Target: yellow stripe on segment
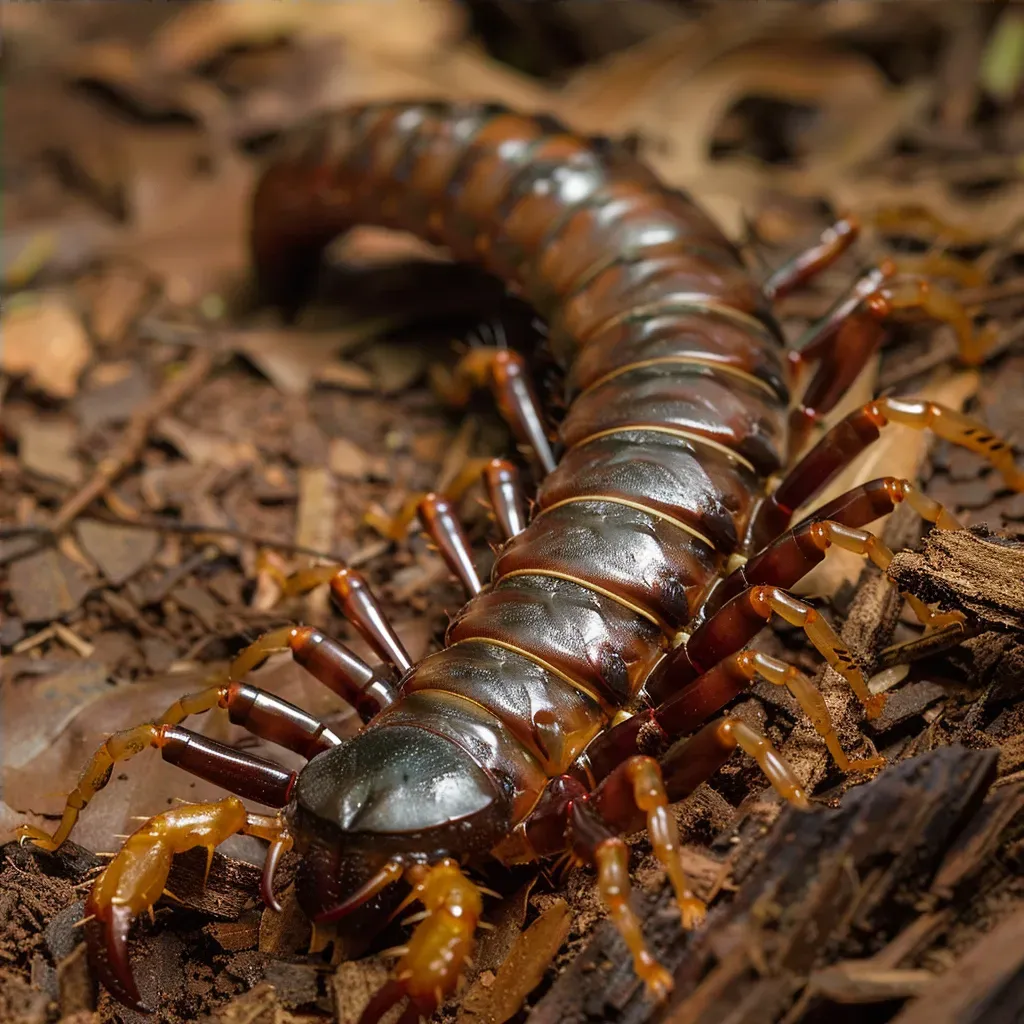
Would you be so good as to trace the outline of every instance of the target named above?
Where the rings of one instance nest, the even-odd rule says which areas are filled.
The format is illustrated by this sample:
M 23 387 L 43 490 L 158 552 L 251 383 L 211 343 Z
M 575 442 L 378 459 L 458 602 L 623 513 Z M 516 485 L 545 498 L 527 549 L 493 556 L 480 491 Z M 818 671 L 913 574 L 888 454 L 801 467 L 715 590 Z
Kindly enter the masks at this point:
M 452 644 L 447 645 L 446 649 L 451 649 L 467 643 L 474 642 L 489 644 L 504 649 L 520 656 L 532 662 L 553 675 L 557 677 L 595 702 L 609 718 L 616 712 L 617 706 L 607 700 L 584 684 L 558 669 L 541 658 L 515 645 L 488 637 L 478 636 L 462 637 Z
M 659 365 L 693 365 L 720 371 L 738 378 L 764 391 L 772 397 L 777 399 L 778 395 L 768 383 L 743 370 L 728 364 L 708 359 L 704 359 L 694 356 L 677 356 L 673 355 L 648 359 L 627 364 L 617 368 L 604 375 L 581 391 L 574 401 L 612 380 L 633 370 Z
M 622 425 L 592 434 L 575 443 L 567 451 L 572 451 L 599 439 L 627 432 L 645 431 L 662 433 L 689 441 L 695 444 L 709 447 L 739 463 L 757 476 L 756 470 L 752 463 L 729 447 L 701 435 L 679 428 L 656 424 L 635 423 Z
M 771 337 L 770 332 L 762 322 L 754 317 L 730 306 L 716 302 L 703 293 L 676 293 L 643 305 L 629 306 L 621 312 L 605 319 L 581 336 L 572 335 L 580 346 L 586 345 L 587 341 L 598 333 L 627 319 L 642 317 L 670 311 L 676 306 L 689 307 L 696 313 L 711 313 L 732 321 L 748 330 L 754 330 L 763 337 Z
M 646 619 L 656 626 L 663 632 L 670 635 L 667 624 L 651 613 L 604 588 L 575 576 L 552 570 L 538 569 L 518 569 L 502 575 L 497 582 L 521 576 L 541 576 L 564 580 L 604 596 L 637 615 Z
M 534 522 L 542 516 L 556 509 L 572 503 L 587 501 L 604 502 L 626 506 L 642 512 L 672 524 L 707 545 L 712 552 L 716 550 L 714 545 L 710 539 L 692 527 L 670 515 L 636 501 L 612 495 L 596 494 L 585 494 L 564 499 L 551 505 L 540 509 L 534 517 Z

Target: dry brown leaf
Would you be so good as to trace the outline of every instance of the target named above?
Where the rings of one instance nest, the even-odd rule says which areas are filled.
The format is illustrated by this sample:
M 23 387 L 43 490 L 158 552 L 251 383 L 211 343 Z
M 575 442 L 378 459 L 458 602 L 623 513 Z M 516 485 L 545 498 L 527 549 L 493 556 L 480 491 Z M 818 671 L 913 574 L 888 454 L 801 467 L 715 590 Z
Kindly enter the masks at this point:
M 465 16 L 458 6 L 445 0 L 348 0 L 344 3 L 326 4 L 304 0 L 289 3 L 249 0 L 245 3 L 206 4 L 188 8 L 154 35 L 146 59 L 162 71 L 181 71 L 205 62 L 220 52 L 236 46 L 268 44 L 283 36 L 321 39 L 330 35 L 345 39 L 353 47 L 394 59 L 407 60 L 433 56 L 462 35 Z M 381 32 L 382 17 L 386 21 L 387 31 Z
M 62 552 L 51 548 L 14 561 L 10 566 L 8 580 L 13 602 L 21 618 L 27 622 L 50 622 L 78 608 L 92 585 L 83 577 L 75 563 Z
M 33 296 L 8 306 L 0 322 L 1 345 L 0 354 L 4 371 L 14 376 L 27 376 L 31 382 L 52 397 L 67 399 L 77 392 L 78 378 L 91 356 L 91 348 L 80 317 L 61 296 L 52 293 Z
M 356 480 L 363 480 L 369 475 L 373 461 L 369 455 L 356 444 L 344 438 L 335 438 L 330 441 L 329 452 L 329 467 L 332 473 L 345 479 Z
M 313 374 L 313 379 L 317 384 L 336 387 L 348 391 L 367 393 L 375 389 L 375 380 L 372 373 L 355 363 L 337 360 L 320 366 Z
M 330 374 L 330 360 L 340 353 L 356 347 L 379 333 L 386 326 L 381 320 L 358 323 L 342 330 L 319 332 L 278 328 L 240 332 L 225 338 L 231 348 L 243 354 L 285 394 L 302 396 L 307 393 L 315 380 L 323 373 Z
M 84 551 L 97 565 L 109 583 L 120 586 L 152 561 L 160 545 L 160 534 L 153 530 L 139 529 L 93 520 L 81 520 L 75 524 L 75 532 L 79 543 Z
M 530 927 L 519 936 L 508 957 L 498 970 L 491 984 L 485 986 L 481 977 L 465 997 L 458 1019 L 458 1024 L 503 1024 L 516 1014 L 531 991 L 538 985 L 569 933 L 572 917 L 567 902 L 559 899 L 552 903 Z
M 615 136 L 627 134 L 636 106 L 652 97 L 663 96 L 669 100 L 680 84 L 726 53 L 755 39 L 763 39 L 773 26 L 778 31 L 809 23 L 803 11 L 796 19 L 794 9 L 787 5 L 758 4 L 747 7 L 742 18 L 737 18 L 731 5 L 720 5 L 708 11 L 704 17 L 650 37 L 599 62 L 591 63 L 572 76 L 559 97 L 558 109 L 578 130 Z
M 230 470 L 245 465 L 251 465 L 258 461 L 258 451 L 251 442 L 234 440 L 227 436 L 222 436 L 192 428 L 172 417 L 168 416 L 160 419 L 154 426 L 154 434 L 171 443 L 196 466 L 213 465 Z
M 71 485 L 79 484 L 85 478 L 81 461 L 74 453 L 77 438 L 74 423 L 63 419 L 44 419 L 31 417 L 23 421 L 18 432 L 19 446 L 18 450 L 20 463 L 27 469 L 48 478 Z
M 73 718 L 94 701 L 110 694 L 109 671 L 104 664 L 91 661 L 77 661 L 46 674 L 13 680 L 4 689 L 2 701 L 4 746 L 4 767 L 9 770 L 22 768 L 47 749 L 69 724 Z

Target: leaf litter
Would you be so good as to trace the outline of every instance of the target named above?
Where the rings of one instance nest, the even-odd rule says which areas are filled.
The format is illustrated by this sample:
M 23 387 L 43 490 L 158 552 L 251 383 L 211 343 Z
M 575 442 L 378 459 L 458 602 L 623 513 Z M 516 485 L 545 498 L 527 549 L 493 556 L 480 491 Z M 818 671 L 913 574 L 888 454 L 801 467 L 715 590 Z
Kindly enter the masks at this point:
M 977 408 L 1019 443 L 1021 362 L 1012 331 L 1024 310 L 1024 191 L 1011 96 L 1020 77 L 1016 12 L 966 17 L 960 4 L 748 5 L 655 3 L 518 9 L 499 42 L 478 4 L 396 2 L 382 34 L 379 3 L 283 4 L 15 6 L 5 24 L 11 66 L 5 163 L 7 226 L 0 507 L 4 676 L 2 827 L 52 820 L 85 760 L 110 731 L 150 718 L 213 672 L 263 629 L 308 620 L 370 654 L 319 595 L 284 601 L 274 579 L 323 555 L 363 565 L 414 657 L 436 647 L 460 595 L 416 532 L 395 546 L 374 531 L 412 495 L 453 479 L 467 459 L 511 450 L 507 433 L 483 401 L 466 420 L 440 407 L 429 389 L 429 366 L 451 359 L 451 339 L 466 335 L 483 292 L 465 286 L 443 256 L 394 233 L 356 232 L 337 247 L 337 260 L 377 281 L 378 309 L 362 315 L 321 301 L 292 329 L 248 312 L 247 199 L 265 138 L 327 107 L 379 97 L 485 98 L 562 116 L 577 129 L 638 138 L 641 153 L 670 183 L 693 191 L 763 266 L 775 265 L 810 242 L 835 213 L 922 209 L 929 215 L 894 244 L 905 252 L 935 247 L 986 262 L 978 307 L 1012 339 L 1000 363 L 968 378 L 947 376 L 948 353 L 917 372 L 943 345 L 943 332 L 911 327 L 878 366 L 880 377 Z M 299 928 L 258 909 L 241 866 L 261 851 L 233 841 L 217 859 L 222 899 L 239 900 L 238 934 L 161 909 L 164 932 L 138 940 L 142 968 L 165 986 L 164 1020 L 349 1020 L 385 975 L 379 960 L 303 960 Z M 501 941 L 446 1012 L 449 1020 L 516 1020 L 542 997 L 603 917 L 589 874 L 575 871 L 567 884 L 545 877 L 488 880 L 510 896 Z M 1016 648 L 977 641 L 949 662 L 914 667 L 904 710 L 871 734 L 890 760 L 962 738 L 1012 751 L 1024 725 L 999 693 Z M 0 963 L 0 1003 L 26 1022 L 118 1020 L 116 1004 L 74 994 L 77 967 L 41 945 L 41 929 L 75 899 L 61 870 L 7 848 L 0 900 L 46 894 L 34 918 L 0 919 L 0 955 L 14 935 L 27 939 L 11 970 Z M 760 778 L 740 760 L 678 808 L 680 825 L 703 886 L 727 889 L 731 859 L 706 843 L 726 827 L 754 857 Z M 970 522 L 999 520 L 1019 530 L 1024 508 L 973 461 L 901 434 L 879 449 L 878 472 L 930 473 L 929 489 Z M 151 756 L 139 756 L 90 806 L 73 838 L 95 852 L 173 798 L 217 795 Z M 824 776 L 820 747 L 784 701 L 761 686 L 742 702 L 813 778 Z M 286 660 L 272 659 L 253 679 L 351 732 L 353 714 Z M 856 270 L 853 256 L 782 310 L 791 337 L 827 306 Z M 920 973 L 816 972 L 810 986 L 847 998 L 869 985 L 921 984 Z M 862 569 L 856 561 L 817 587 L 848 607 Z M 660 874 L 643 841 L 633 844 L 636 876 L 657 892 Z M 845 699 L 826 688 L 826 702 L 856 744 L 860 728 Z M 238 743 L 242 735 L 215 712 L 194 723 L 209 736 Z M 277 955 L 317 967 L 291 985 L 274 966 Z M 467 520 L 482 551 L 488 522 L 470 500 Z M 818 663 L 784 632 L 788 652 L 812 671 Z M 376 293 L 348 282 L 353 310 Z M 1022 762 L 1008 755 L 999 766 L 1009 785 Z M 943 593 L 960 595 L 964 577 L 945 574 Z M 884 253 L 892 234 L 873 231 L 867 244 Z M 511 46 L 531 71 L 500 62 Z M 890 640 L 917 635 L 901 621 Z

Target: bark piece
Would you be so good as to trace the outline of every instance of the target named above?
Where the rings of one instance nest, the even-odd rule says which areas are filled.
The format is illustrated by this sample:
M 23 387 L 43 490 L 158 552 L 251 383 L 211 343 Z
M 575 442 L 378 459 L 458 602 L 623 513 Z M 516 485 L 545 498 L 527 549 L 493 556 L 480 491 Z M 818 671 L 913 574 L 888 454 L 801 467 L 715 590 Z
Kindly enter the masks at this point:
M 900 589 L 914 594 L 926 602 L 940 604 L 943 608 L 967 612 L 989 627 L 1024 628 L 1024 537 L 978 525 L 964 530 L 930 532 L 923 552 L 904 552 L 897 554 L 889 568 L 889 574 Z
M 787 810 L 780 816 L 760 854 L 738 879 L 741 887 L 731 905 L 714 908 L 703 931 L 682 935 L 669 891 L 652 900 L 636 899 L 652 951 L 674 974 L 677 987 L 664 1011 L 652 1006 L 632 972 L 629 955 L 608 921 L 603 924 L 581 956 L 565 971 L 531 1016 L 531 1024 L 579 1024 L 613 1018 L 622 1024 L 643 1024 L 654 1019 L 665 1024 L 771 1024 L 783 1018 L 813 975 L 838 962 L 870 956 L 920 915 L 920 899 L 938 874 L 957 874 L 946 860 L 977 817 L 995 819 L 980 810 L 995 775 L 997 752 L 945 747 L 894 766 L 870 783 L 847 793 L 838 809 L 816 808 L 809 813 Z M 964 845 L 980 850 L 987 844 L 967 838 Z

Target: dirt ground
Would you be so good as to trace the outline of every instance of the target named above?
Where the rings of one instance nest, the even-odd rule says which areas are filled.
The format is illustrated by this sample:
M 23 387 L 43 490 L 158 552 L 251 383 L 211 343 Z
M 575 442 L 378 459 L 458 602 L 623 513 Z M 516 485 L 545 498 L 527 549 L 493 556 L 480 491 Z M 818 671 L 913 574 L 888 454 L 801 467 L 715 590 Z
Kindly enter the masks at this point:
M 630 3 L 539 5 L 396 0 L 386 34 L 376 4 L 18 4 L 5 9 L 4 290 L 0 427 L 0 646 L 3 656 L 0 756 L 0 1021 L 20 1024 L 142 1022 L 93 985 L 77 925 L 91 880 L 137 821 L 183 800 L 221 795 L 148 753 L 119 766 L 56 856 L 11 841 L 23 822 L 52 829 L 83 765 L 109 733 L 158 716 L 178 695 L 198 689 L 259 633 L 296 621 L 317 625 L 372 656 L 322 592 L 283 597 L 281 576 L 323 561 L 357 566 L 369 578 L 413 659 L 437 648 L 462 591 L 417 531 L 396 544 L 380 531 L 412 494 L 446 487 L 469 458 L 515 450 L 487 395 L 456 411 L 439 402 L 430 375 L 482 321 L 534 341 L 529 317 L 496 286 L 404 236 L 361 230 L 339 245 L 316 300 L 293 327 L 253 303 L 245 230 L 251 186 L 270 141 L 316 111 L 375 97 L 487 98 L 557 114 L 582 131 L 638 140 L 641 154 L 670 182 L 694 191 L 763 275 L 811 243 L 839 213 L 856 212 L 868 226 L 854 251 L 778 309 L 787 336 L 795 339 L 843 293 L 859 269 L 886 256 L 947 255 L 940 281 L 996 339 L 992 357 L 977 371 L 960 366 L 949 324 L 902 323 L 840 411 L 882 391 L 929 396 L 972 412 L 1020 447 L 1024 420 L 1024 104 L 1024 20 L 1011 4 L 749 4 Z M 893 563 L 902 586 L 968 612 L 971 640 L 884 673 L 890 646 L 921 634 L 876 570 L 839 556 L 804 587 L 891 696 L 884 715 L 871 723 L 799 632 L 780 627 L 757 641 L 815 676 L 850 755 L 884 754 L 890 767 L 874 779 L 839 774 L 788 694 L 758 684 L 731 711 L 763 728 L 808 784 L 819 809 L 803 819 L 783 810 L 750 759 L 738 756 L 677 809 L 689 870 L 714 909 L 703 932 L 683 937 L 645 836 L 632 837 L 633 874 L 651 943 L 678 983 L 668 1008 L 646 1002 L 584 870 L 489 872 L 486 883 L 501 892 L 464 989 L 441 1013 L 459 1024 L 613 1020 L 626 1022 L 1011 1021 L 1020 1011 L 1024 750 L 1021 543 L 1024 501 L 977 457 L 897 429 L 827 495 L 879 474 L 915 477 L 967 525 L 988 524 L 999 537 L 969 534 L 943 549 L 922 545 L 920 524 L 898 513 L 883 528 L 889 546 L 924 551 Z M 237 838 L 223 845 L 204 888 L 202 851 L 179 858 L 155 917 L 133 933 L 134 969 L 161 1022 L 354 1022 L 391 960 L 308 952 L 311 936 L 282 868 L 283 915 L 265 910 L 257 895 L 262 844 Z M 251 680 L 352 734 L 355 713 L 282 655 L 253 671 Z M 497 536 L 478 488 L 461 505 L 484 574 Z M 208 736 L 299 765 L 213 713 L 188 723 Z

